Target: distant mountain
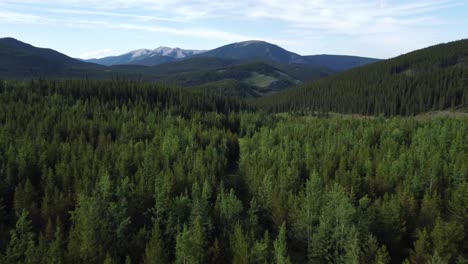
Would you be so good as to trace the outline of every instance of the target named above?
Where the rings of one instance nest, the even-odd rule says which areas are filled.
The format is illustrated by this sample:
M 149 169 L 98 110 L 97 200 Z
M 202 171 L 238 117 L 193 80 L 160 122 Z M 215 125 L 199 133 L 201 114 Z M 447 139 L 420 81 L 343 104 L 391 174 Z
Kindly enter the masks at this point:
M 92 79 L 104 79 L 121 78 L 163 82 L 200 89 L 213 90 L 230 95 L 256 97 L 270 94 L 290 88 L 300 83 L 325 77 L 335 73 L 336 71 L 322 66 L 318 67 L 310 64 L 304 64 L 306 58 L 287 51 L 275 45 L 259 41 L 251 41 L 233 44 L 200 54 L 201 51 L 174 49 L 162 47 L 154 50 L 138 50 L 119 56 L 101 59 L 100 63 L 114 65 L 109 66 L 86 62 L 72 58 L 51 49 L 38 48 L 11 38 L 0 39 L 0 79 L 27 79 L 34 78 L 75 79 L 87 78 Z
M 234 43 L 211 50 L 197 56 L 225 58 L 223 59 L 248 60 L 262 60 L 273 63 L 288 65 L 294 64 L 298 65 L 303 64 L 318 68 L 326 69 L 330 72 L 342 72 L 353 68 L 362 66 L 379 61 L 379 59 L 352 56 L 332 55 L 323 55 L 303 56 L 286 50 L 276 45 L 262 41 L 246 41 L 244 42 Z
M 320 112 L 328 112 L 353 113 L 365 115 L 411 115 L 429 111 L 452 109 L 466 109 L 468 105 L 468 39 L 433 46 L 394 58 L 351 70 L 304 84 L 257 101 L 258 106 L 273 112 L 286 112 L 291 111 L 309 114 Z
M 38 48 L 11 38 L 0 39 L 0 79 L 12 79 L 48 78 L 57 79 L 80 79 L 84 78 L 101 79 L 121 78 L 163 82 L 188 87 L 199 87 L 195 89 L 207 89 L 229 95 L 255 97 L 289 88 L 301 82 L 281 70 L 265 63 L 245 63 L 235 60 L 210 57 L 193 57 L 183 60 L 179 60 L 164 64 L 150 67 L 138 65 L 123 65 L 105 66 L 81 61 L 67 56 L 51 49 Z M 159 48 L 156 56 L 166 56 L 179 57 L 188 56 L 182 50 L 163 48 Z M 136 57 L 141 57 L 155 52 L 141 50 L 132 54 Z
M 136 50 L 119 56 L 112 56 L 99 59 L 95 59 L 85 60 L 85 61 L 108 66 L 115 65 L 137 65 L 152 66 L 170 62 L 181 59 L 189 57 L 204 52 L 199 50 L 186 50 L 178 48 L 159 47 L 153 50 L 145 49 Z
M 0 38 L 0 78 L 21 78 L 44 77 L 77 76 L 83 76 L 104 70 L 101 66 L 74 59 L 51 49 L 41 48 L 35 47 L 12 38 Z
M 286 50 L 276 45 L 267 42 L 261 41 L 248 41 L 235 43 L 227 45 L 211 50 L 197 56 L 209 57 L 213 57 L 226 59 L 243 60 L 262 60 L 271 61 L 284 64 L 299 63 L 306 62 L 301 56 L 295 53 Z
M 154 50 L 143 49 L 134 51 L 118 56 L 107 57 L 100 59 L 92 59 L 86 61 L 104 65 L 136 65 L 153 66 L 167 63 L 194 57 L 206 57 L 232 60 L 244 63 L 254 61 L 262 61 L 276 66 L 280 64 L 287 65 L 309 65 L 315 68 L 321 68 L 324 72 L 333 73 L 344 71 L 379 61 L 378 59 L 352 56 L 330 55 L 323 55 L 303 56 L 286 50 L 279 46 L 263 41 L 251 40 L 227 45 L 208 51 L 184 50 L 177 48 L 173 49 L 165 47 L 161 47 Z

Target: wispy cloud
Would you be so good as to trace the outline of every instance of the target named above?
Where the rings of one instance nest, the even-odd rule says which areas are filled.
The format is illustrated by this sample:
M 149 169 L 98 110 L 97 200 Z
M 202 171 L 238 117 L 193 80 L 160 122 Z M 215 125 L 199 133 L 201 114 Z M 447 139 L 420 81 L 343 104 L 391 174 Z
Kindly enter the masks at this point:
M 45 23 L 75 27 L 87 27 L 98 26 L 109 29 L 117 29 L 149 32 L 154 34 L 186 37 L 229 42 L 260 38 L 280 44 L 288 44 L 291 48 L 318 45 L 312 42 L 318 39 L 325 41 L 331 37 L 346 36 L 360 43 L 377 43 L 392 52 L 413 49 L 415 44 L 395 41 L 398 36 L 409 36 L 418 43 L 430 43 L 437 31 L 435 28 L 447 23 L 447 17 L 441 17 L 440 11 L 468 4 L 454 0 L 293 0 L 287 3 L 283 0 L 159 0 L 109 0 L 105 1 L 85 0 L 3 0 L 0 15 L 0 22 L 17 23 Z M 254 26 L 258 23 L 262 23 L 271 27 L 254 34 L 246 25 L 250 24 Z
M 208 28 L 185 28 L 181 29 L 172 27 L 157 26 L 157 25 L 148 26 L 137 24 L 128 23 L 120 24 L 112 23 L 104 21 L 92 20 L 66 20 L 65 23 L 75 27 L 89 27 L 91 28 L 96 26 L 105 27 L 110 29 L 114 29 L 136 31 L 134 30 L 156 33 L 162 33 L 171 35 L 206 39 L 219 40 L 227 42 L 234 42 L 255 39 L 255 36 L 240 34 L 224 31 L 216 30 Z M 266 37 L 264 40 L 274 43 L 282 44 L 299 44 L 299 41 L 289 40 L 284 40 Z
M 18 12 L 8 11 L 0 11 L 0 21 L 2 22 L 15 23 L 24 23 L 31 24 L 46 23 L 46 19 L 40 16 L 29 14 L 22 13 Z
M 40 8 L 36 10 L 52 13 L 63 14 L 84 15 L 106 17 L 112 17 L 127 18 L 134 19 L 138 21 L 163 21 L 178 22 L 182 22 L 185 20 L 180 19 L 165 17 L 154 16 L 136 15 L 116 12 L 102 11 L 78 10 L 74 9 L 54 8 Z
M 421 26 L 426 25 L 427 21 L 433 17 L 415 18 L 417 16 L 445 8 L 454 5 L 453 1 L 435 0 L 420 1 L 412 0 L 399 4 L 382 4 L 382 2 L 365 0 L 351 1 L 341 1 L 337 0 L 323 1 L 312 1 L 302 0 L 300 4 L 294 5 L 284 5 L 284 1 L 280 0 L 259 0 L 257 4 L 246 13 L 247 17 L 258 18 L 263 18 L 282 21 L 289 24 L 292 27 L 299 27 L 305 29 L 321 30 L 326 33 L 331 33 L 359 35 L 367 33 L 377 26 L 383 25 L 383 29 L 397 28 L 402 30 L 401 26 Z
M 411 24 L 412 26 L 423 25 L 429 20 L 433 19 L 428 13 L 461 4 L 451 0 L 410 0 L 404 1 L 366 0 L 297 0 L 293 3 L 285 4 L 284 0 L 241 0 L 235 1 L 221 0 L 217 1 L 207 0 L 110 0 L 106 1 L 84 0 L 15 0 L 15 2 L 6 2 L 12 5 L 25 4 L 31 4 L 65 7 L 67 8 L 43 8 L 42 10 L 49 12 L 67 14 L 85 15 L 108 16 L 142 20 L 143 21 L 159 20 L 166 21 L 193 21 L 206 19 L 212 17 L 220 17 L 246 19 L 264 19 L 280 21 L 291 27 L 299 27 L 304 29 L 321 30 L 338 33 L 353 34 L 362 34 L 368 28 L 377 24 L 392 24 L 396 26 Z M 162 15 L 149 15 L 129 14 L 115 11 L 115 10 L 130 10 L 145 13 L 152 11 Z M 425 16 L 424 20 L 419 19 L 420 23 L 416 23 L 415 16 Z

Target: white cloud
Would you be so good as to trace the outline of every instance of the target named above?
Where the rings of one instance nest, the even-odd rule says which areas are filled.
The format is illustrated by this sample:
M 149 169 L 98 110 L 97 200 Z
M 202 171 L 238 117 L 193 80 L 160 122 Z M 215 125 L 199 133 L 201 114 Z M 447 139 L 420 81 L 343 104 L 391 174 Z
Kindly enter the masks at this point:
M 428 0 L 424 1 L 412 0 L 402 4 L 384 4 L 369 0 L 347 1 L 333 0 L 325 1 L 315 0 L 317 1 L 300 0 L 300 4 L 290 5 L 285 5 L 283 0 L 259 0 L 256 5 L 247 12 L 247 17 L 269 19 L 282 21 L 289 24 L 292 27 L 298 27 L 304 30 L 310 29 L 323 31 L 328 34 L 333 33 L 339 34 L 358 35 L 369 33 L 368 29 L 373 28 L 382 24 L 395 26 L 399 26 L 397 30 L 404 30 L 400 25 L 408 25 L 409 21 L 413 26 L 425 26 L 428 18 L 417 24 L 414 17 L 448 7 L 453 5 L 453 1 L 437 0 Z M 384 22 L 382 18 L 388 18 Z M 382 27 L 388 29 L 392 27 Z
M 110 0 L 104 1 L 84 0 L 0 0 L 5 5 L 0 12 L 0 21 L 15 23 L 37 23 L 47 21 L 51 24 L 63 24 L 82 27 L 101 26 L 106 28 L 136 30 L 154 33 L 230 42 L 259 38 L 292 48 L 300 48 L 304 51 L 306 46 L 319 45 L 312 42 L 318 39 L 326 42 L 333 37 L 344 36 L 355 42 L 375 43 L 381 50 L 390 50 L 385 55 L 415 47 L 412 43 L 397 41 L 398 36 L 409 36 L 419 41 L 413 42 L 424 45 L 432 44 L 439 26 L 447 23 L 446 18 L 441 18 L 438 11 L 444 9 L 467 4 L 454 0 L 292 0 L 288 2 L 283 0 L 160 0 Z M 235 24 L 239 21 L 243 24 L 261 22 L 274 27 L 261 32 L 247 34 L 247 29 Z M 33 11 L 41 11 L 47 19 L 39 16 Z M 213 25 L 213 19 L 226 22 Z M 25 11 L 33 14 L 22 14 L 17 10 L 23 10 L 23 6 Z
M 114 51 L 111 49 L 101 49 L 99 50 L 87 51 L 80 54 L 78 57 L 82 59 L 86 59 L 101 58 L 105 57 L 110 56 L 116 55 Z
M 149 26 L 129 23 L 121 24 L 110 23 L 105 21 L 87 20 L 68 20 L 63 22 L 71 26 L 78 27 L 87 27 L 91 28 L 97 26 L 103 27 L 111 29 L 128 30 L 134 31 L 135 30 L 153 33 L 161 33 L 170 35 L 205 39 L 210 40 L 218 40 L 226 43 L 231 42 L 236 42 L 256 39 L 256 37 L 252 36 L 207 28 L 179 28 L 159 26 L 155 25 Z M 268 37 L 262 40 L 281 45 L 299 45 L 303 42 L 296 40 L 284 39 L 268 38 Z
M 46 20 L 42 17 L 30 14 L 26 14 L 17 12 L 7 11 L 0 11 L 0 21 L 8 23 L 26 23 L 31 24 L 46 23 Z
M 178 22 L 182 22 L 183 20 L 173 18 L 153 16 L 135 15 L 123 13 L 103 11 L 78 10 L 73 9 L 55 8 L 41 8 L 36 10 L 38 10 L 47 12 L 51 13 L 64 14 L 84 15 L 106 17 L 104 16 L 110 17 L 131 18 L 140 21 L 163 21 Z
M 445 8 L 460 4 L 453 0 L 409 0 L 400 2 L 381 0 L 297 0 L 287 3 L 283 0 L 220 0 L 216 1 L 208 0 L 118 0 L 99 1 L 91 0 L 16 0 L 9 5 L 26 5 L 30 7 L 34 4 L 41 6 L 54 6 L 54 8 L 47 8 L 41 9 L 50 12 L 66 14 L 108 16 L 137 19 L 141 21 L 159 20 L 176 21 L 194 21 L 201 20 L 211 17 L 218 17 L 246 19 L 265 19 L 283 22 L 286 27 L 299 27 L 304 29 L 321 30 L 338 33 L 353 34 L 361 34 L 370 26 L 380 23 L 380 18 L 391 18 L 395 24 L 403 24 L 407 21 L 419 16 Z M 152 10 L 159 15 L 138 15 L 138 13 L 147 13 Z M 137 14 L 128 14 L 124 12 L 115 12 L 117 9 Z

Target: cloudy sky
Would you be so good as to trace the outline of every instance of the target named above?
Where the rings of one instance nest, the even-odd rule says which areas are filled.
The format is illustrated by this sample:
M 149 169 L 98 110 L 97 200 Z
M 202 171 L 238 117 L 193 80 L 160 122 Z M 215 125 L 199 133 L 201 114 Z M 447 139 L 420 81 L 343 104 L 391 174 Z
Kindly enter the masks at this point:
M 468 37 L 468 1 L 462 0 L 260 0 L 110 0 L 103 1 L 82 0 L 0 0 L 0 37 L 13 37 L 36 46 L 52 48 L 74 57 L 87 58 L 121 54 L 131 50 L 164 46 L 192 49 L 210 49 L 233 42 L 248 40 L 263 40 L 277 44 L 289 50 L 303 55 L 322 54 L 343 54 L 387 58 L 435 44 Z

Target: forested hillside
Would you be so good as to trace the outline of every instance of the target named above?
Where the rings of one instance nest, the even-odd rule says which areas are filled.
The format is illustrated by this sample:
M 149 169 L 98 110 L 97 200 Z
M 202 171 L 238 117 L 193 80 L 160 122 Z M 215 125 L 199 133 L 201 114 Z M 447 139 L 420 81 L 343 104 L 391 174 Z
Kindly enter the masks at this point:
M 281 117 L 262 113 L 237 100 L 218 96 L 211 93 L 125 81 L 37 81 L 25 82 L 0 81 L 0 263 L 379 263 L 465 263 L 468 256 L 468 122 L 466 118 L 417 120 L 413 118 L 375 118 L 370 120 Z
M 59 78 L 65 76 L 69 78 L 83 78 L 87 75 L 91 77 L 102 76 L 104 71 L 102 67 L 98 65 L 79 61 L 51 49 L 39 48 L 35 47 L 12 38 L 0 38 L 0 78 L 15 79 L 24 79 L 37 78 L 45 76 L 52 78 Z
M 323 79 L 311 82 L 261 100 L 257 104 L 272 112 L 281 112 L 294 111 L 307 113 L 316 112 L 327 112 L 356 113 L 366 115 L 411 115 L 427 111 L 451 108 L 466 107 L 468 103 L 468 39 L 431 47 L 353 70 Z
M 375 62 L 375 59 L 357 57 L 324 55 L 303 57 L 285 50 L 275 45 L 264 42 L 248 42 L 232 44 L 206 53 L 200 53 L 200 51 L 163 48 L 152 50 L 137 50 L 123 55 L 94 60 L 85 61 L 72 58 L 51 49 L 39 48 L 12 38 L 0 38 L 0 78 L 5 79 L 27 80 L 31 78 L 62 79 L 79 79 L 102 80 L 121 79 L 165 83 L 187 87 L 202 86 L 216 92 L 224 92 L 226 96 L 255 97 L 267 95 L 296 86 L 299 83 L 318 79 L 352 68 Z M 240 87 L 238 91 L 233 88 L 232 82 Z M 101 65 L 88 62 L 95 62 Z

